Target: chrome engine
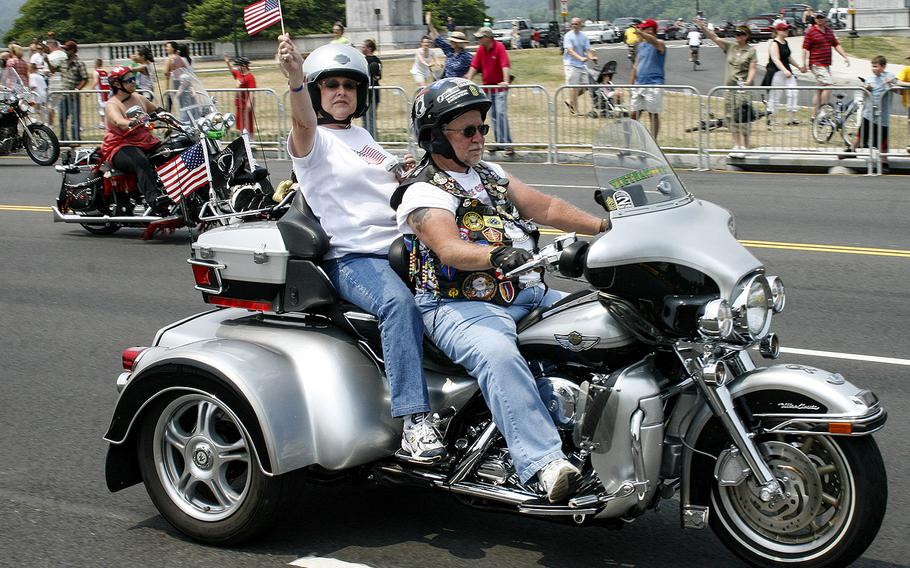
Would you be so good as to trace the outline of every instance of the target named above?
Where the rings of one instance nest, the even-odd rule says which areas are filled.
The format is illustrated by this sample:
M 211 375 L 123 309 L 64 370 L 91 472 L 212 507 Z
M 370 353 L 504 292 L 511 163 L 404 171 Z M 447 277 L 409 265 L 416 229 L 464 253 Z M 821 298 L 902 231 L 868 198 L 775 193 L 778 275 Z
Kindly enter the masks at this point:
M 566 379 L 555 377 L 542 377 L 537 379 L 537 384 L 541 398 L 558 430 L 573 431 L 579 418 L 579 412 L 581 407 L 580 402 L 584 394 L 578 385 Z

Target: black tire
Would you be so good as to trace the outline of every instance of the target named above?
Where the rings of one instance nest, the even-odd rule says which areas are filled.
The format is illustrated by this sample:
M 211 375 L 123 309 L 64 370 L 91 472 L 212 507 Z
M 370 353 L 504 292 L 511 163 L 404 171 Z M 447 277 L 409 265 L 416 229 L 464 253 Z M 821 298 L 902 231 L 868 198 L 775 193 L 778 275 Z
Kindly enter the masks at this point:
M 791 487 L 793 498 L 776 503 L 776 514 L 755 514 L 756 522 L 735 513 L 737 507 L 750 507 L 748 493 L 751 489 L 742 487 L 751 482 L 751 477 L 738 488 L 722 488 L 712 482 L 710 524 L 714 532 L 727 548 L 751 566 L 766 568 L 827 568 L 848 566 L 867 549 L 877 535 L 885 513 L 887 501 L 887 476 L 880 452 L 872 437 L 789 437 L 781 441 L 763 442 L 767 456 L 768 443 L 778 444 L 772 453 L 797 455 L 793 448 L 805 447 L 810 464 L 816 464 L 818 496 L 801 489 L 812 488 L 811 475 L 807 476 L 798 468 L 780 469 L 796 479 Z M 819 456 L 829 455 L 846 469 L 822 473 L 824 467 L 835 468 Z M 842 499 L 845 503 L 842 517 L 837 511 L 819 527 L 817 523 L 832 510 L 837 510 Z M 806 525 L 807 534 L 800 534 L 794 526 L 811 518 L 811 524 Z M 773 508 L 751 497 L 758 508 Z M 747 497 L 729 498 L 736 492 Z M 849 479 L 841 479 L 840 473 L 846 474 Z M 809 439 L 816 449 L 809 449 Z M 803 506 L 805 513 L 798 512 Z
M 215 398 L 198 392 L 187 392 L 162 397 L 143 415 L 137 448 L 139 467 L 149 496 L 162 516 L 179 531 L 197 541 L 220 546 L 234 545 L 245 541 L 259 533 L 274 521 L 291 492 L 292 475 L 269 477 L 262 472 L 257 461 L 252 441 L 237 415 L 227 405 Z M 188 435 L 186 449 L 181 451 L 163 433 L 168 426 L 174 427 L 170 434 Z M 192 424 L 192 413 L 211 421 L 210 426 L 200 427 L 198 418 L 191 432 L 185 429 Z M 229 451 L 212 449 L 233 447 L 231 455 L 244 453 L 246 459 L 224 460 Z M 180 478 L 189 477 L 182 490 L 173 478 L 178 472 Z M 190 468 L 181 453 L 192 456 L 193 464 Z M 224 506 L 225 497 L 237 501 Z M 219 498 L 211 485 L 218 485 Z M 207 484 L 205 475 L 212 477 Z
M 833 106 L 829 103 L 825 103 L 819 107 L 818 111 L 812 124 L 812 132 L 814 140 L 818 143 L 823 144 L 829 142 L 837 129 L 836 118 L 836 112 Z
M 105 203 L 103 193 L 99 190 L 96 200 L 97 207 L 95 211 L 77 214 L 89 216 L 107 215 L 112 216 L 117 215 L 121 209 L 118 204 L 118 196 L 115 191 L 110 194 L 111 203 Z M 88 232 L 94 235 L 103 236 L 113 234 L 123 227 L 116 223 L 106 223 L 104 224 L 80 224 L 80 226 Z
M 47 126 L 43 124 L 29 124 L 27 127 L 26 140 L 24 140 L 24 145 L 27 153 L 32 160 L 37 164 L 43 166 L 48 166 L 53 164 L 58 160 L 60 153 L 60 146 L 59 141 L 55 133 Z

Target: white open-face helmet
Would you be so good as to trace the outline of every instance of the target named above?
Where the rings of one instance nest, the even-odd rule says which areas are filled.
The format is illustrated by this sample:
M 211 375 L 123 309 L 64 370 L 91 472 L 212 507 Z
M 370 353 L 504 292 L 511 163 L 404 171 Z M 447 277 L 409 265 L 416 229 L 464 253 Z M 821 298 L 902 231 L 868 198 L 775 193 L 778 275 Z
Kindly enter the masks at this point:
M 357 94 L 357 103 L 355 111 L 349 119 L 363 116 L 369 104 L 368 92 L 370 84 L 368 66 L 365 56 L 357 49 L 347 44 L 329 44 L 320 47 L 311 52 L 304 62 L 303 69 L 306 76 L 308 91 L 313 105 L 318 115 L 322 112 L 320 89 L 318 83 L 321 79 L 334 76 L 350 78 L 358 82 Z

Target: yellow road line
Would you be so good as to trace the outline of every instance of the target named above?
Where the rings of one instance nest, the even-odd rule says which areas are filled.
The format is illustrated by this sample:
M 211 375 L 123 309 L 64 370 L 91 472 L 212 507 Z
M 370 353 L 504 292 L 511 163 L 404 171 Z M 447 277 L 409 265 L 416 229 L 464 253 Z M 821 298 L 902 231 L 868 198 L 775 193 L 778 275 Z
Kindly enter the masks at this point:
M 836 245 L 829 245 L 805 243 L 793 243 L 751 240 L 742 240 L 739 242 L 748 248 L 763 248 L 809 252 L 824 252 L 844 254 L 848 254 L 910 258 L 910 250 L 890 249 Z M 550 235 L 559 235 L 563 232 L 550 229 L 542 229 L 540 233 Z M 589 235 L 578 235 L 584 237 L 589 237 Z
M 14 211 L 37 212 L 51 212 L 52 208 L 50 207 L 29 206 L 9 205 L 0 205 L 0 211 Z

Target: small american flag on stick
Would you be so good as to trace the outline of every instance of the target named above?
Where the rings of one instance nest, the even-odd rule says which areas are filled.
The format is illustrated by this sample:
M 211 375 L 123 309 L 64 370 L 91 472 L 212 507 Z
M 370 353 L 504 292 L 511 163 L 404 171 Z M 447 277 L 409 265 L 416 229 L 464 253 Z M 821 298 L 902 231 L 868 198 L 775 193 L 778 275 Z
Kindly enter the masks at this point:
M 189 195 L 208 182 L 208 178 L 203 147 L 201 143 L 197 143 L 160 167 L 157 171 L 166 192 L 175 203 L 179 203 L 184 197 Z
M 254 35 L 277 22 L 282 22 L 282 34 L 283 32 L 283 25 L 281 9 L 279 0 L 261 0 L 244 8 L 244 24 L 249 35 Z

